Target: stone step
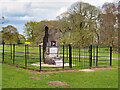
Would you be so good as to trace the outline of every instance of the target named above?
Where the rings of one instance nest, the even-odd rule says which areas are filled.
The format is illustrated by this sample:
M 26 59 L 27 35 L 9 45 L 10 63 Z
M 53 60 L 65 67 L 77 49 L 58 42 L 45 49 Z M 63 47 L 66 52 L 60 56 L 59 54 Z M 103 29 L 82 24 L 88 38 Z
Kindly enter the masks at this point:
M 57 60 L 54 62 L 64 62 L 61 60 Z
M 61 60 L 57 60 L 55 61 L 56 65 L 62 65 L 63 63 L 63 61 Z

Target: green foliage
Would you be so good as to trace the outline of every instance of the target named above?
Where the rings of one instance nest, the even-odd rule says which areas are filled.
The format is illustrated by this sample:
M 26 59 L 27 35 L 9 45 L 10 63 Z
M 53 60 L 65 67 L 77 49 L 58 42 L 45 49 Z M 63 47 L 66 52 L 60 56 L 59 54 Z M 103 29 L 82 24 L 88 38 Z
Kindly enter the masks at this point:
M 13 43 L 17 43 L 18 39 L 19 32 L 18 34 L 17 28 L 13 27 L 15 26 L 9 25 L 5 27 L 3 27 L 1 33 L 2 31 L 2 39 L 3 39 L 5 43 L 11 43 L 9 44 Z
M 20 34 L 19 35 L 18 44 L 24 44 L 26 40 L 24 35 Z
M 61 43 L 68 44 L 72 43 L 73 45 L 77 46 L 81 46 L 81 47 L 90 45 L 91 44 L 95 43 L 99 45 L 99 44 L 112 45 L 117 45 L 118 41 L 118 24 L 117 22 L 118 18 L 116 18 L 117 14 L 116 11 L 117 9 L 113 3 L 106 3 L 102 6 L 102 10 L 101 10 L 94 6 L 87 3 L 81 2 L 78 2 L 74 3 L 69 7 L 67 11 L 56 17 L 58 19 L 53 21 L 52 20 L 48 21 L 33 22 L 31 21 L 26 23 L 24 28 L 24 32 L 27 38 L 27 41 L 35 43 L 38 43 L 36 44 L 43 42 L 43 39 L 45 30 L 45 26 L 50 25 L 55 26 L 53 27 L 58 27 L 59 31 L 59 38 Z
M 96 28 L 98 27 L 97 22 L 100 12 L 101 11 L 97 8 L 87 3 L 77 2 L 73 4 L 72 4 L 70 8 L 69 8 L 67 12 L 64 13 L 57 17 L 58 18 L 60 23 L 62 23 L 62 25 L 60 26 L 63 36 L 62 35 L 63 39 L 62 40 L 67 42 L 69 37 L 69 41 L 74 44 L 75 45 L 87 46 L 88 45 L 93 42 L 94 42 L 94 38 L 97 37 L 97 30 Z M 67 36 L 65 35 L 69 32 L 70 33 L 69 36 Z
M 18 42 L 18 44 L 24 44 L 25 43 L 25 39 L 19 39 Z
M 29 42 L 38 43 L 36 44 L 43 42 L 43 39 L 45 31 L 45 26 L 50 25 L 55 25 L 56 21 L 46 21 L 34 22 L 30 21 L 32 22 L 27 22 L 24 27 L 24 33 L 26 36 L 27 37 L 27 41 Z

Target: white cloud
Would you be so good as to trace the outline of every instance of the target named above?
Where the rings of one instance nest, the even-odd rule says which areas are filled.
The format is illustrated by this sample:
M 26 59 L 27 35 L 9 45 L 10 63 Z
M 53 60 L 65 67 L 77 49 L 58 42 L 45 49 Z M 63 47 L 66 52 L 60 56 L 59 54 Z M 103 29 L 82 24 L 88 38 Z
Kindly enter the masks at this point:
M 1 9 L 3 14 L 6 13 L 8 14 L 6 15 L 14 15 L 18 14 L 19 15 L 28 13 L 27 12 L 27 10 L 30 8 L 27 6 L 30 6 L 30 3 L 28 3 L 22 2 L 24 3 L 20 2 L 19 3 L 17 2 L 11 2 L 7 3 L 9 2 L 3 3 L 2 1 L 2 5 Z
M 73 2 L 79 1 L 81 0 L 50 0 L 52 1 L 44 0 L 36 0 L 38 1 L 34 0 L 35 1 L 29 0 L 2 0 L 2 4 L 0 6 L 0 11 L 2 11 L 3 15 L 7 15 L 8 16 L 13 15 L 13 16 L 17 15 L 21 16 L 20 15 L 24 16 L 27 15 L 36 17 L 38 16 L 40 16 L 38 17 L 43 16 L 47 18 L 46 16 L 55 15 L 51 17 L 54 17 L 62 13 L 67 10 L 68 6 L 69 8 L 70 6 Z M 111 2 L 114 0 L 83 0 L 83 1 L 91 4 L 96 6 L 100 6 L 105 2 Z
M 35 18 L 33 17 L 26 16 L 22 17 L 14 17 L 18 20 L 21 20 L 25 21 L 32 20 Z
M 78 0 L 76 0 L 0 0 L 3 2 L 74 2 Z
M 66 11 L 67 11 L 67 7 L 63 7 L 57 12 L 56 16 L 60 15 L 61 14 Z
M 120 0 L 113 0 L 113 2 L 119 2 Z
M 81 0 L 84 2 L 90 3 L 92 5 L 97 6 L 101 6 L 106 2 L 113 2 L 115 0 Z
M 2 15 L 6 17 L 9 20 L 14 22 L 16 23 L 14 24 L 19 23 L 23 22 L 22 23 L 21 25 L 23 25 L 26 23 L 23 23 L 24 21 L 35 20 L 33 21 L 48 20 L 55 19 L 56 17 L 57 16 L 66 11 L 67 11 L 67 8 L 69 8 L 71 4 L 75 3 L 73 2 L 82 1 L 80 0 L 0 0 L 0 11 L 2 11 Z M 101 5 L 105 3 L 106 2 L 110 2 L 117 1 L 119 0 L 81 0 L 87 3 L 89 3 L 96 6 L 103 6 Z M 18 27 L 19 25 L 16 26 L 21 29 L 22 28 Z

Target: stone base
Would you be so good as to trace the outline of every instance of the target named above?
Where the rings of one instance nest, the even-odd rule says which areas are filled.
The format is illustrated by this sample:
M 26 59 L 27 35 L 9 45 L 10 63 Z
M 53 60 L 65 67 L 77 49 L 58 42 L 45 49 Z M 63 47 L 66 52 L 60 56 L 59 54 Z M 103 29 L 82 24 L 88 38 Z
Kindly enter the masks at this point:
M 56 63 L 55 64 L 55 59 L 51 58 L 50 59 L 46 58 L 45 60 L 45 64 L 55 65 Z
M 57 65 L 61 65 L 59 66 L 63 65 L 63 61 L 61 60 L 56 60 L 55 63 Z
M 63 65 L 63 62 L 61 58 L 53 58 L 47 59 L 46 57 L 45 62 L 45 64 L 56 65 Z
M 62 64 L 56 65 L 45 64 L 44 62 L 41 62 L 41 66 L 44 67 L 63 67 L 63 65 Z M 38 62 L 36 63 L 30 64 L 32 65 L 40 67 L 40 63 Z M 69 63 L 64 63 L 64 67 L 69 67 Z M 72 66 L 75 66 L 73 63 Z

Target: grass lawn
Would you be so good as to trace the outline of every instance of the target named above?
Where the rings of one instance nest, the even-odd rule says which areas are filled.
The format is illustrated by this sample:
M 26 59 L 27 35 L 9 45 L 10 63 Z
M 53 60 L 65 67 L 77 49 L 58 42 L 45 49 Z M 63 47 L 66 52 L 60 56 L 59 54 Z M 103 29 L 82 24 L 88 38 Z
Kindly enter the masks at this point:
M 117 88 L 118 86 L 118 69 L 103 70 L 99 70 L 94 72 L 88 72 L 78 71 L 64 72 L 54 73 L 44 74 L 40 74 L 34 73 L 31 71 L 30 71 L 23 69 L 10 66 L 3 64 L 2 67 L 2 87 L 5 88 Z M 67 83 L 71 86 L 53 86 L 46 84 L 50 81 L 59 81 Z M 30 79 L 29 77 L 38 77 L 42 79 L 40 80 Z
M 65 72 L 53 73 L 47 74 L 48 76 L 45 74 L 36 74 L 31 71 L 30 71 L 23 69 L 10 66 L 3 64 L 2 67 L 3 65 L 2 71 L 3 69 L 2 78 L 3 83 L 2 84 L 3 88 L 57 88 L 55 87 L 62 88 L 117 88 L 118 86 L 118 69 L 104 70 L 100 70 L 93 72 L 73 71 L 75 72 Z M 80 55 L 83 56 L 88 56 L 88 57 L 80 57 L 80 60 L 82 62 L 77 61 L 79 60 L 79 57 L 76 56 L 79 56 L 79 50 L 78 48 L 74 48 L 72 52 L 73 55 L 72 60 L 72 64 L 76 65 L 77 67 L 73 66 L 75 67 L 72 68 L 80 69 L 80 66 L 84 68 L 85 68 L 83 65 L 89 66 L 89 55 L 88 50 L 89 49 L 81 49 Z M 27 68 L 37 70 L 39 70 L 39 66 L 34 66 L 30 64 L 34 63 L 39 62 L 39 54 L 29 54 L 27 61 Z M 23 53 L 15 53 L 15 66 L 25 67 L 25 54 Z M 46 83 L 50 81 L 59 81 L 68 83 L 71 86 L 51 86 Z M 109 57 L 98 57 L 98 66 L 103 66 L 99 64 L 102 63 L 108 63 L 108 65 L 104 65 L 109 67 Z M 5 52 L 5 62 L 11 64 L 13 63 L 13 59 L 11 59 L 11 53 L 9 52 Z M 98 53 L 98 56 L 109 56 L 109 50 L 107 51 L 103 49 L 99 50 L 103 53 Z M 39 53 L 39 48 L 37 47 L 29 47 L 29 52 L 32 52 Z M 57 68 L 43 67 L 42 66 L 42 70 L 55 70 L 62 69 L 62 67 Z M 118 61 L 117 59 L 113 59 L 112 62 L 112 66 L 114 67 L 118 66 Z M 17 46 L 16 47 L 16 51 L 24 52 L 24 48 L 22 45 L 21 47 Z M 30 77 L 38 77 L 42 79 L 40 80 L 36 80 L 28 78 Z M 118 58 L 118 53 L 114 52 L 113 53 L 113 58 Z M 64 59 L 66 63 L 69 63 L 68 57 L 64 56 Z M 10 46 L 5 46 L 5 50 L 9 50 L 10 52 Z M 93 58 L 93 67 L 96 66 L 94 62 L 94 57 Z M 67 50 L 65 47 L 65 55 L 67 55 Z M 63 51 L 62 47 L 60 50 L 60 53 L 64 52 Z M 96 49 L 95 51 L 95 56 L 96 54 Z M 42 57 L 42 61 L 43 63 L 43 59 Z M 70 67 L 66 67 L 64 68 L 68 68 Z M 62 55 L 61 58 L 63 58 Z M 2 48 L 1 46 L 0 49 Z M 1 51 L 0 53 L 2 53 Z M 93 55 L 94 56 L 94 52 Z M 105 60 L 107 61 L 104 61 Z M 78 67 L 79 65 L 79 68 Z

